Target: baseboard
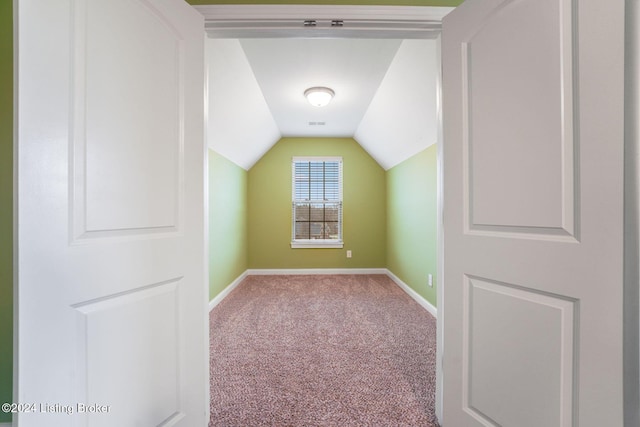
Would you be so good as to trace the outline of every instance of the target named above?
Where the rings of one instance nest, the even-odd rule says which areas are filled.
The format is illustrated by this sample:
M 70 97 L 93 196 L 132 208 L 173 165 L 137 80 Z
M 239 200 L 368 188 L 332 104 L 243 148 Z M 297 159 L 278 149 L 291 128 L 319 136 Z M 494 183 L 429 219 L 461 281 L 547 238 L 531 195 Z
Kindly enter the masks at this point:
M 410 296 L 431 314 L 437 318 L 437 309 L 430 302 L 425 299 L 415 291 L 389 270 L 385 269 L 388 276 L 401 288 Z
M 250 275 L 308 275 L 325 274 L 329 275 L 334 274 L 383 274 L 388 276 L 402 289 L 419 304 L 431 314 L 437 318 L 437 309 L 428 301 L 416 292 L 388 269 L 384 268 L 320 268 L 318 269 L 248 269 L 239 276 L 213 299 L 209 303 L 209 311 L 219 304 L 234 288 L 238 286 L 243 279 Z M 5 425 L 0 422 L 0 427 L 11 427 L 10 423 Z
M 0 427 L 12 427 L 12 422 L 0 422 Z
M 329 275 L 334 274 L 387 274 L 387 269 L 383 268 L 319 268 L 317 269 L 251 269 L 247 270 L 249 275 L 318 275 L 325 274 Z
M 213 299 L 209 303 L 209 312 L 222 301 L 234 288 L 238 286 L 241 281 L 248 275 L 248 269 L 239 276 Z M 0 427 L 3 427 L 0 423 Z

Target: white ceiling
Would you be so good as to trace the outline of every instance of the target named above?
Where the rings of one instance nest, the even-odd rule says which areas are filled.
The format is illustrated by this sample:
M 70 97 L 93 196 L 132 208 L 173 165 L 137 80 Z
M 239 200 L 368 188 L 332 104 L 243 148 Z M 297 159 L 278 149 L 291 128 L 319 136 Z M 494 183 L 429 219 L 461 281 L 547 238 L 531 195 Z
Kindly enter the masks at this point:
M 207 138 L 209 147 L 248 171 L 280 138 L 281 134 L 271 114 L 239 41 L 234 39 L 207 39 L 206 53 L 208 72 L 208 121 Z
M 436 50 L 434 40 L 326 39 L 208 39 L 207 46 L 209 85 L 209 147 L 247 170 L 283 136 L 354 137 L 383 168 L 388 169 L 436 142 Z M 337 94 L 328 106 L 320 108 L 309 105 L 303 95 L 304 90 L 313 86 L 329 86 Z
M 365 115 L 353 136 L 385 170 L 387 170 L 436 142 L 437 138 L 437 55 L 435 42 L 420 40 L 404 40 Z
M 347 39 L 250 39 L 240 41 L 272 114 L 283 136 L 319 136 L 352 137 L 357 128 L 400 45 L 401 40 Z M 316 86 L 325 86 L 334 90 L 335 96 L 328 106 L 320 108 L 310 105 L 304 96 L 305 89 Z M 310 126 L 308 122 L 326 122 L 324 126 Z

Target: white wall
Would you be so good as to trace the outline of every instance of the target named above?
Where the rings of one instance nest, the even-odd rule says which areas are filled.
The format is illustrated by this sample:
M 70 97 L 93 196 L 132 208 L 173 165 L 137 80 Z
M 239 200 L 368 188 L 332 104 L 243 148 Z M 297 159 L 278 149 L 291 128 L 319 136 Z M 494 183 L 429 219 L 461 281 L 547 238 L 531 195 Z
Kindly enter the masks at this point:
M 640 349 L 640 321 L 638 313 L 640 302 L 639 282 L 640 276 L 639 264 L 640 218 L 639 199 L 640 177 L 640 23 L 640 0 L 626 0 L 626 72 L 625 91 L 626 97 L 625 116 L 625 296 L 625 375 L 625 426 L 640 426 L 640 385 L 639 381 L 640 363 L 639 357 Z

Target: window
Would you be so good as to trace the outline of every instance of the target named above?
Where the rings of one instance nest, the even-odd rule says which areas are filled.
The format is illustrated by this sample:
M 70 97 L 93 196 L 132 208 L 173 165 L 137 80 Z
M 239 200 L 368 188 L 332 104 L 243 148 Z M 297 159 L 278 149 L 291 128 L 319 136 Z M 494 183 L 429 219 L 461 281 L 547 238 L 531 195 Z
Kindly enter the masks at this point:
M 294 157 L 292 164 L 292 248 L 342 248 L 342 157 Z

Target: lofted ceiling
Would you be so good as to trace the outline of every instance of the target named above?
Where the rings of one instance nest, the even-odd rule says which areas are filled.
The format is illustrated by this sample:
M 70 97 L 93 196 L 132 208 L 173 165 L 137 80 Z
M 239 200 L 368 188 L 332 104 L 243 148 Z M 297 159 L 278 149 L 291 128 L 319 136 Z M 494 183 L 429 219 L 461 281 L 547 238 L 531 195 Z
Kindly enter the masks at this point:
M 386 170 L 392 167 L 437 141 L 436 89 L 437 73 L 436 42 L 432 40 L 334 39 L 273 38 L 269 39 L 207 39 L 209 107 L 208 146 L 247 170 L 283 136 L 352 137 Z M 335 97 L 327 107 L 312 107 L 303 96 L 304 90 L 313 86 L 327 86 L 335 91 Z
M 348 39 L 250 39 L 241 41 L 242 46 L 273 116 L 283 136 L 319 136 L 352 137 L 385 75 L 402 41 L 400 40 Z M 316 86 L 325 86 L 335 90 L 335 97 L 328 106 L 320 108 L 310 105 L 304 96 L 304 90 Z

